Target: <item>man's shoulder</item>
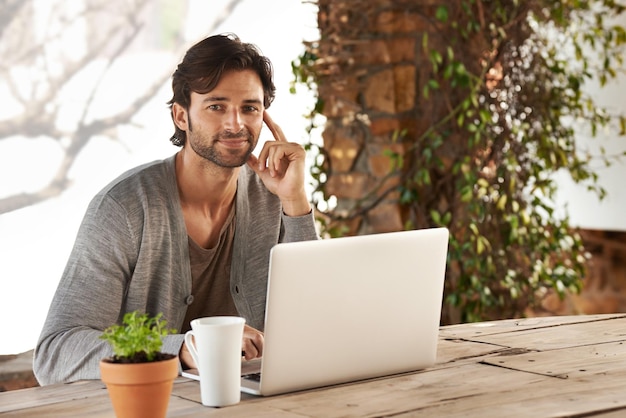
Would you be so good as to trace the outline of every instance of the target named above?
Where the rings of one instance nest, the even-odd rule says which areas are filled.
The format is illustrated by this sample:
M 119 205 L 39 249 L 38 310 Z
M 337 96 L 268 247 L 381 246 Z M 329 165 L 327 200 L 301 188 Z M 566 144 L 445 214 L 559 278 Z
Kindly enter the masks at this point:
M 112 181 L 99 192 L 98 195 L 108 195 L 113 197 L 120 198 L 129 195 L 151 194 L 156 193 L 160 190 L 166 191 L 171 182 L 175 182 L 174 178 L 175 174 L 173 163 L 173 157 L 169 157 L 165 159 L 149 162 L 127 170 Z

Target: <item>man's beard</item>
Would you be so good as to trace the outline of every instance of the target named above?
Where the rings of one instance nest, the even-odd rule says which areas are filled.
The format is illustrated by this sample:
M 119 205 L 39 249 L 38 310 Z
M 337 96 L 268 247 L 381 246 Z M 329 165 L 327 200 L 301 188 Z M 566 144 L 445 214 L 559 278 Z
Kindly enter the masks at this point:
M 246 129 L 236 134 L 224 133 L 224 132 L 214 135 L 211 141 L 207 144 L 203 139 L 202 135 L 198 136 L 194 135 L 190 130 L 188 133 L 188 141 L 193 151 L 198 155 L 220 167 L 227 168 L 234 168 L 242 166 L 246 163 L 253 151 L 256 142 L 252 134 Z M 215 146 L 222 139 L 245 139 L 248 145 L 247 149 L 226 149 L 220 152 Z

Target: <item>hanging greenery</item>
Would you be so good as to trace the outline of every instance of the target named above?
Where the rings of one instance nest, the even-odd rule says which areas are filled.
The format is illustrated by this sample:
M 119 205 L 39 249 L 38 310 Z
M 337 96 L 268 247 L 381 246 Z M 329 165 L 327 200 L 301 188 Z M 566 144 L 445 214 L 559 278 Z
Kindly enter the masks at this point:
M 381 181 L 374 189 L 376 197 L 396 193 L 406 229 L 444 226 L 451 230 L 443 322 L 450 323 L 520 316 L 549 292 L 578 292 L 585 273 L 586 254 L 580 237 L 570 225 L 567 215 L 559 214 L 554 201 L 556 191 L 555 174 L 564 171 L 576 182 L 584 184 L 602 199 L 605 194 L 590 163 L 599 157 L 608 165 L 619 155 L 594 155 L 578 146 L 577 137 L 583 131 L 589 136 L 626 134 L 626 116 L 612 113 L 598 105 L 586 87 L 592 82 L 604 86 L 623 69 L 622 55 L 626 32 L 614 19 L 624 12 L 624 6 L 610 0 L 584 1 L 511 0 L 503 1 L 457 0 L 438 5 L 416 0 L 395 2 L 319 0 L 319 12 L 333 34 L 320 24 L 321 40 L 308 44 L 305 53 L 292 64 L 296 81 L 314 88 L 331 83 L 329 62 L 333 63 L 335 73 L 350 69 L 346 57 L 327 56 L 329 42 L 338 43 L 337 39 L 366 41 L 377 37 L 368 23 L 385 11 L 417 15 L 429 22 L 429 29 L 420 33 L 415 65 L 419 70 L 414 117 L 428 120 L 424 130 L 397 129 L 393 140 L 402 145 L 402 151 L 387 151 L 391 163 L 388 178 L 400 175 L 400 182 Z M 333 235 L 345 230 L 345 221 L 375 207 L 378 201 L 366 197 L 349 208 L 318 209 Z M 332 173 L 324 146 L 310 144 L 311 151 L 317 151 L 312 173 L 322 202 L 332 197 L 325 192 L 325 182 Z M 324 112 L 324 95 L 320 95 L 310 117 Z M 342 17 L 342 22 L 332 22 L 332 16 Z

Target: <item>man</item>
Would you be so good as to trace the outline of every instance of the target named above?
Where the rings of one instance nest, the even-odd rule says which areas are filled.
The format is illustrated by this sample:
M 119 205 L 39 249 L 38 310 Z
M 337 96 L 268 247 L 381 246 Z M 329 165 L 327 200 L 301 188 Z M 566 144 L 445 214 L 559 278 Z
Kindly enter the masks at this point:
M 40 384 L 99 378 L 99 360 L 112 354 L 106 342 L 99 339 L 102 330 L 113 323 L 119 323 L 126 312 L 137 310 L 153 315 L 162 312 L 169 325 L 180 333 L 166 337 L 162 352 L 179 353 L 182 367 L 195 366 L 183 342 L 185 332 L 193 318 L 216 315 L 238 315 L 246 318 L 243 345 L 246 359 L 261 357 L 263 348 L 263 327 L 270 247 L 280 242 L 318 239 L 313 214 L 304 187 L 305 151 L 300 145 L 288 142 L 267 112 L 275 94 L 271 63 L 252 45 L 243 43 L 234 35 L 211 36 L 191 47 L 172 77 L 173 96 L 169 103 L 176 131 L 171 142 L 183 148 L 170 158 L 140 166 L 125 173 L 102 190 L 91 202 L 79 230 L 75 244 L 54 297 L 35 351 L 34 372 Z M 263 124 L 268 126 L 275 140 L 266 142 L 256 158 L 253 154 Z

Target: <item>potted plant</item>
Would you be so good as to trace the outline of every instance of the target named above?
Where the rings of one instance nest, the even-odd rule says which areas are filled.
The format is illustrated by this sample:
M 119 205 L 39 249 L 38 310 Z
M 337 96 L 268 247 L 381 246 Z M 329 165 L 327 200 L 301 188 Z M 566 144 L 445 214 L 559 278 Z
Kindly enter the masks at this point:
M 163 337 L 177 331 L 166 328 L 167 322 L 162 319 L 162 314 L 151 317 L 147 314 L 141 314 L 136 311 L 124 314 L 122 325 L 116 324 L 106 328 L 100 338 L 108 342 L 112 347 L 114 355 L 101 360 L 100 364 L 101 378 L 107 388 L 117 418 L 134 417 L 165 417 L 167 410 L 174 380 L 179 373 L 178 356 L 161 352 Z

